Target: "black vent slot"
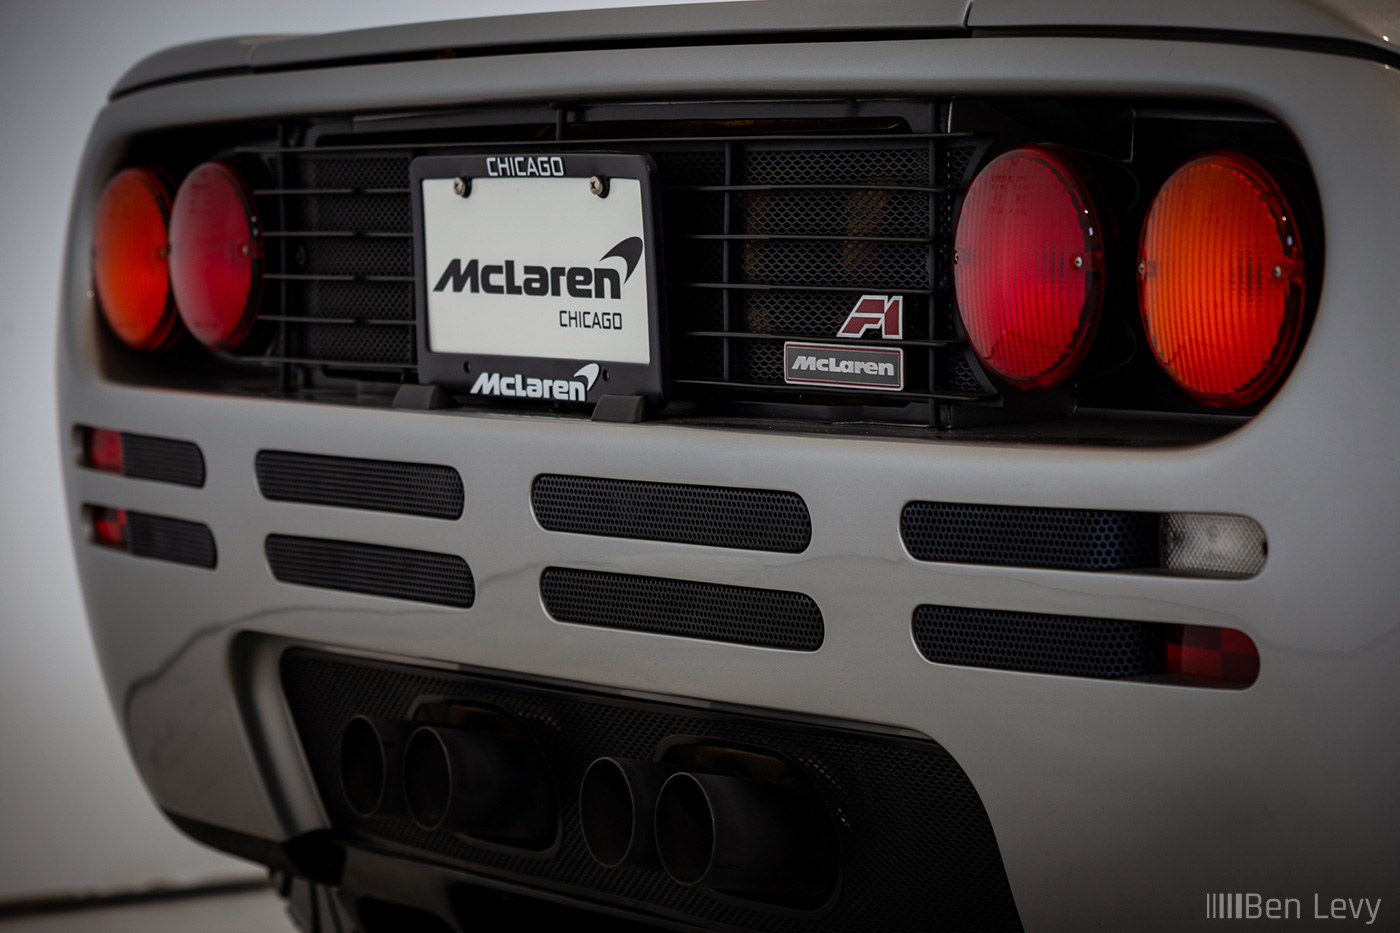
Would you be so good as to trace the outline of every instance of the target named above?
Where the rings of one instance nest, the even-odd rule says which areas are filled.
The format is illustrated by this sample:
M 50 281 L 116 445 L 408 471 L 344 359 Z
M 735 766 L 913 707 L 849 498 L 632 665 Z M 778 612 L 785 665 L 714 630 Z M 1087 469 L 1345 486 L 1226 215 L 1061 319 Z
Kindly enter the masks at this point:
M 197 487 L 203 487 L 206 476 L 205 461 L 198 446 L 190 442 L 159 437 L 121 432 L 122 472 L 126 477 Z
M 852 730 L 602 695 L 596 692 L 511 683 L 478 676 L 346 658 L 305 650 L 292 650 L 281 661 L 281 682 L 300 742 L 333 831 L 347 842 L 370 839 L 422 859 L 461 868 L 688 926 L 767 933 L 831 933 L 863 929 L 885 933 L 1008 933 L 1022 929 L 993 830 L 977 791 L 959 764 L 936 743 Z M 649 759 L 672 736 L 703 736 L 713 741 L 774 750 L 800 767 L 828 806 L 841 851 L 843 886 L 829 911 L 809 913 L 762 906 L 675 884 L 663 872 L 600 867 L 587 852 L 579 826 L 579 786 L 586 767 L 599 756 Z M 546 859 L 475 845 L 459 835 L 421 830 L 407 817 L 357 817 L 345 803 L 337 778 L 338 739 L 353 715 L 407 719 L 423 697 L 451 698 L 509 713 L 526 730 L 550 766 L 561 807 L 560 845 L 552 857 Z
M 545 608 L 557 621 L 791 650 L 815 651 L 824 641 L 824 621 L 819 607 L 809 596 L 794 592 L 722 585 L 681 580 L 551 567 L 541 575 L 540 589 Z
M 211 569 L 217 564 L 217 551 L 213 535 L 208 526 L 197 522 L 133 511 L 125 511 L 127 548 L 132 555 Z
M 464 503 L 463 483 L 458 471 L 449 466 L 304 454 L 295 452 L 264 450 L 257 454 L 255 463 L 260 492 L 269 500 L 368 510 L 456 520 L 462 515 Z
M 1166 670 L 1166 625 L 1151 623 L 928 605 L 920 605 L 913 615 L 913 634 L 919 650 L 928 661 L 946 664 L 1069 676 L 1119 679 L 1161 674 Z
M 474 580 L 468 564 L 460 556 L 346 541 L 270 534 L 265 541 L 265 552 L 270 570 L 276 579 L 286 583 L 470 609 L 476 597 Z
M 811 521 L 803 498 L 791 492 L 674 484 L 547 474 L 536 477 L 532 487 L 532 502 L 537 519 L 549 531 L 741 549 L 799 553 L 806 549 L 811 539 Z
M 906 504 L 901 517 L 901 532 L 905 545 L 917 560 L 1089 571 L 1107 571 L 1159 567 L 1159 517 L 1156 513 L 982 505 L 917 501 Z

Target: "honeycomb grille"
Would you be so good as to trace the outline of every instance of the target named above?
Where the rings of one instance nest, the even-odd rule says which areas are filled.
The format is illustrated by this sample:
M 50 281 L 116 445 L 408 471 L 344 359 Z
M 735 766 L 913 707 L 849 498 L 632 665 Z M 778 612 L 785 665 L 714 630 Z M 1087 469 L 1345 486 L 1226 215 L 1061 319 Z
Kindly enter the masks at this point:
M 1159 517 L 1153 513 L 979 505 L 921 501 L 908 503 L 901 514 L 901 532 L 905 545 L 917 560 L 1089 571 L 1109 571 L 1159 566 Z
M 128 549 L 132 555 L 211 569 L 217 565 L 217 551 L 213 535 L 208 526 L 197 522 L 133 511 L 126 511 Z
M 313 455 L 294 452 L 263 450 L 256 455 L 255 466 L 259 488 L 265 499 L 405 514 L 444 519 L 455 519 L 461 516 L 464 504 L 463 482 L 458 471 L 448 466 Z
M 476 597 L 474 580 L 468 564 L 459 556 L 346 541 L 270 534 L 265 541 L 266 560 L 275 579 L 284 583 L 470 609 Z
M 806 549 L 811 539 L 811 521 L 805 502 L 793 492 L 658 483 L 547 474 L 537 477 L 532 486 L 532 503 L 540 525 L 550 531 L 680 543 L 717 547 L 799 553 Z
M 682 580 L 550 567 L 541 574 L 540 592 L 545 607 L 552 617 L 562 622 L 801 651 L 816 651 L 824 641 L 824 622 L 819 606 L 807 595 L 794 592 L 723 585 Z
M 913 614 L 913 634 L 918 649 L 927 660 L 944 664 L 979 667 L 1035 673 L 1098 678 L 1125 678 L 1164 673 L 1166 664 L 1165 627 L 1160 624 L 930 605 L 920 605 Z
M 456 866 L 511 883 L 557 892 L 660 919 L 713 929 L 792 933 L 862 930 L 956 933 L 1004 933 L 1021 929 L 993 831 L 977 792 L 955 760 L 934 743 L 824 727 L 794 726 L 780 721 L 496 681 L 485 678 L 337 657 L 296 649 L 283 656 L 282 685 L 308 763 L 334 831 L 351 838 L 370 838 L 408 857 Z M 651 758 L 665 739 L 679 734 L 773 749 L 799 765 L 824 799 L 837 831 L 843 866 L 842 887 L 828 912 L 808 913 L 770 908 L 674 884 L 662 872 L 602 868 L 588 855 L 581 836 L 577 803 L 580 780 L 589 762 L 600 756 Z M 405 817 L 356 817 L 340 798 L 335 763 L 339 733 L 353 715 L 407 718 L 419 697 L 453 697 L 507 711 L 529 732 L 548 762 L 562 809 L 562 834 L 557 852 L 547 859 L 476 847 L 460 836 L 422 831 Z
M 126 477 L 197 487 L 203 487 L 206 476 L 205 461 L 198 446 L 191 442 L 123 432 L 121 436 L 122 472 Z

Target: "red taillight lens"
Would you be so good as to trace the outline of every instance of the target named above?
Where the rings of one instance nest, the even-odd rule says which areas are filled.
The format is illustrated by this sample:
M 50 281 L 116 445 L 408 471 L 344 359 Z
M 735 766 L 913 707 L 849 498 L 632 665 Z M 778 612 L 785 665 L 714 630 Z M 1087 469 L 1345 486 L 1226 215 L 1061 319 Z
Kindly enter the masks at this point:
M 123 550 L 127 549 L 127 516 L 125 510 L 105 507 L 92 507 L 91 516 L 93 537 L 96 543 Z
M 1248 686 L 1258 678 L 1260 662 L 1257 648 L 1249 636 L 1237 630 L 1193 625 L 1171 625 L 1167 627 L 1167 675 L 1213 681 L 1234 686 Z
M 121 432 L 107 429 L 84 428 L 82 440 L 85 464 L 91 468 L 119 474 L 123 472 L 123 454 Z
M 1217 407 L 1237 407 L 1256 401 L 1273 387 L 1289 364 L 1301 327 L 1305 287 L 1305 267 L 1297 216 L 1279 185 L 1262 165 L 1248 156 L 1232 151 L 1205 155 L 1186 164 L 1168 179 L 1150 207 L 1140 246 L 1139 285 L 1144 324 L 1154 355 L 1173 380 L 1198 401 Z
M 992 371 L 1012 385 L 1026 389 L 1049 389 L 1067 381 L 1087 356 L 1099 323 L 1103 300 L 1104 236 L 1100 214 L 1080 173 L 1066 157 L 1051 149 L 1029 147 L 1009 151 L 992 161 L 974 180 L 965 199 L 956 234 L 955 288 L 964 329 L 978 358 Z
M 217 161 L 198 166 L 185 179 L 177 192 L 170 223 L 172 285 L 180 315 L 193 335 L 208 347 L 227 351 L 236 350 L 247 341 L 255 322 L 262 281 L 262 246 L 257 213 L 250 188 L 234 168 Z
M 178 319 L 171 295 L 168 261 L 169 246 L 167 228 L 172 204 L 165 184 L 156 173 L 142 167 L 123 170 L 106 185 L 96 208 L 93 244 L 93 270 L 96 296 L 105 319 L 123 342 L 136 350 L 153 350 L 166 346 L 178 336 Z

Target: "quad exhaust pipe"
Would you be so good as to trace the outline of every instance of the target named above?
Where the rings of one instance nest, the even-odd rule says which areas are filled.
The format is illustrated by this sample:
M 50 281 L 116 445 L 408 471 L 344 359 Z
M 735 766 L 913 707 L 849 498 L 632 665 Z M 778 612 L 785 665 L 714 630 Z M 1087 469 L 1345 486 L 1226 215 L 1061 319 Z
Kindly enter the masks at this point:
M 339 778 L 345 802 L 360 817 L 408 815 L 423 829 L 458 832 L 487 840 L 535 848 L 548 845 L 557 834 L 557 807 L 547 769 L 530 739 L 522 732 L 461 728 L 360 716 L 353 717 L 342 732 L 339 751 Z
M 661 763 L 601 757 L 587 769 L 580 791 L 580 817 L 585 842 L 594 859 L 606 867 L 663 868 L 675 882 L 745 895 L 808 900 L 826 898 L 834 888 L 837 866 L 837 848 L 826 808 L 815 791 L 801 781 L 774 781 L 719 774 L 685 772 Z

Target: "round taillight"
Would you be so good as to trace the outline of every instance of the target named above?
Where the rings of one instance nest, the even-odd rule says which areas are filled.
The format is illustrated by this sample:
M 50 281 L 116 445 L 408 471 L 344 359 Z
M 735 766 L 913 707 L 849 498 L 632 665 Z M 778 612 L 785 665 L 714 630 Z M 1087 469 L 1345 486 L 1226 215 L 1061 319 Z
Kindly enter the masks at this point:
M 221 162 L 209 162 L 196 167 L 179 186 L 172 211 L 170 226 L 172 287 L 181 318 L 194 336 L 208 347 L 225 351 L 236 350 L 247 341 L 255 323 L 262 282 L 262 247 L 257 211 L 250 188 L 234 168 Z
M 1177 170 L 1162 187 L 1148 213 L 1140 244 L 1139 283 L 1143 322 L 1154 355 L 1171 378 L 1195 399 L 1214 407 L 1238 407 L 1258 400 L 1276 384 L 1290 362 L 1301 327 L 1305 288 L 1305 269 L 1298 218 L 1279 184 L 1259 162 L 1239 152 L 1216 152 L 1199 157 Z
M 106 186 L 96 206 L 93 243 L 93 267 L 95 290 L 101 312 L 115 333 L 127 345 L 138 350 L 155 350 L 172 343 L 179 335 L 178 318 L 171 295 L 168 259 L 169 247 L 167 229 L 171 208 L 170 196 L 162 178 L 147 168 L 130 168 L 116 175 Z
M 1067 381 L 1088 355 L 1101 316 L 1105 260 L 1102 219 L 1081 173 L 1066 155 L 1049 148 L 1025 147 L 1001 154 L 977 175 L 967 193 L 956 232 L 955 286 L 963 327 L 976 355 L 986 367 L 1011 385 L 1025 389 L 1050 389 Z

